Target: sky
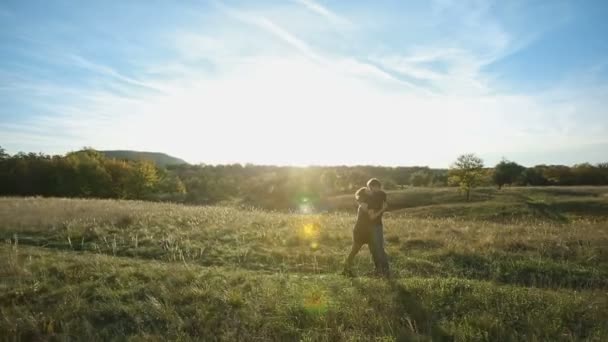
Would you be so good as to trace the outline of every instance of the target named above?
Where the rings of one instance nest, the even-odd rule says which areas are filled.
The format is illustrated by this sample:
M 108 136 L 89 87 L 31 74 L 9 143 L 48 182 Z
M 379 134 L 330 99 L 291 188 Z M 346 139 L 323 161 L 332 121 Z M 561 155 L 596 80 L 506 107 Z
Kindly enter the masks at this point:
M 291 165 L 388 165 L 447 167 L 462 153 L 477 153 L 490 166 L 504 158 L 526 165 L 608 162 L 608 20 L 608 1 L 514 0 L 351 1 L 319 0 L 247 1 L 142 0 L 118 1 L 4 0 L 0 2 L 0 145 L 10 153 L 21 151 L 61 154 L 87 146 L 101 150 L 122 149 L 164 152 L 197 164 L 244 163 Z

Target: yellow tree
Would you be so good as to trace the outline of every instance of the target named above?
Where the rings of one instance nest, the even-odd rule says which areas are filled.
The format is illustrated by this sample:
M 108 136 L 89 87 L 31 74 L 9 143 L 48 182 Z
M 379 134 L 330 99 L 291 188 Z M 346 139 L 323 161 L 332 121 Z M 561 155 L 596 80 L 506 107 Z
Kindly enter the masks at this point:
M 471 189 L 477 186 L 483 180 L 484 176 L 483 167 L 484 167 L 483 160 L 474 154 L 465 154 L 458 157 L 456 161 L 450 166 L 448 181 L 450 185 L 456 185 L 460 187 L 460 189 L 466 193 L 467 202 L 468 200 L 469 202 Z
M 153 162 L 143 160 L 134 162 L 133 172 L 131 173 L 129 181 L 129 189 L 130 197 L 138 199 L 142 199 L 154 191 L 160 180 L 157 168 Z
M 111 188 L 112 196 L 119 198 L 129 198 L 130 184 L 129 184 L 132 178 L 131 176 L 133 173 L 133 166 L 126 161 L 119 160 L 113 159 L 106 159 L 104 162 L 104 167 L 111 178 Z

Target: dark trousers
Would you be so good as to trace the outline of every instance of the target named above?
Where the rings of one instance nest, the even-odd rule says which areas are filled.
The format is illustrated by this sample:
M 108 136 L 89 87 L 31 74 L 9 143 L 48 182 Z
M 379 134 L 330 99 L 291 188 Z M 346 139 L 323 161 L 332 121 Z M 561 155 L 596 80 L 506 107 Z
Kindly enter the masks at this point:
M 377 272 L 383 275 L 388 275 L 389 271 L 388 257 L 384 249 L 384 244 L 383 225 L 379 224 L 372 227 L 372 237 L 370 247 L 371 252 L 375 266 Z

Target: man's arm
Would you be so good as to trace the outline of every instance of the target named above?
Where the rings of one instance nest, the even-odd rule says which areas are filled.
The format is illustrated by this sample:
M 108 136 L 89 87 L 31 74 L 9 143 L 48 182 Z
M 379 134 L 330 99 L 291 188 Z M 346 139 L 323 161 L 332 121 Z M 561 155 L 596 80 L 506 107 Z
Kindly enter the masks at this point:
M 382 209 L 378 210 L 377 212 L 373 210 L 368 210 L 369 215 L 372 220 L 378 217 L 384 213 L 387 209 L 388 207 L 388 203 L 385 201 L 384 200 Z

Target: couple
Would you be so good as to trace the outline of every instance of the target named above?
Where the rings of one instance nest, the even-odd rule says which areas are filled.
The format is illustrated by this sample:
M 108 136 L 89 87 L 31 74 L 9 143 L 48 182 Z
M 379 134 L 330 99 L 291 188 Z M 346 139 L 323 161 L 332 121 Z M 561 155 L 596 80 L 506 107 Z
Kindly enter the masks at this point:
M 376 273 L 387 278 L 389 274 L 388 260 L 384 248 L 384 240 L 383 231 L 382 214 L 386 211 L 388 206 L 386 193 L 382 189 L 381 183 L 377 178 L 372 178 L 367 182 L 367 186 L 360 189 L 356 192 L 355 197 L 358 204 L 358 209 L 357 220 L 353 230 L 353 244 L 350 253 L 346 259 L 344 272 L 346 275 L 353 276 L 352 266 L 354 258 L 360 249 L 364 244 L 368 244 L 375 265 Z

